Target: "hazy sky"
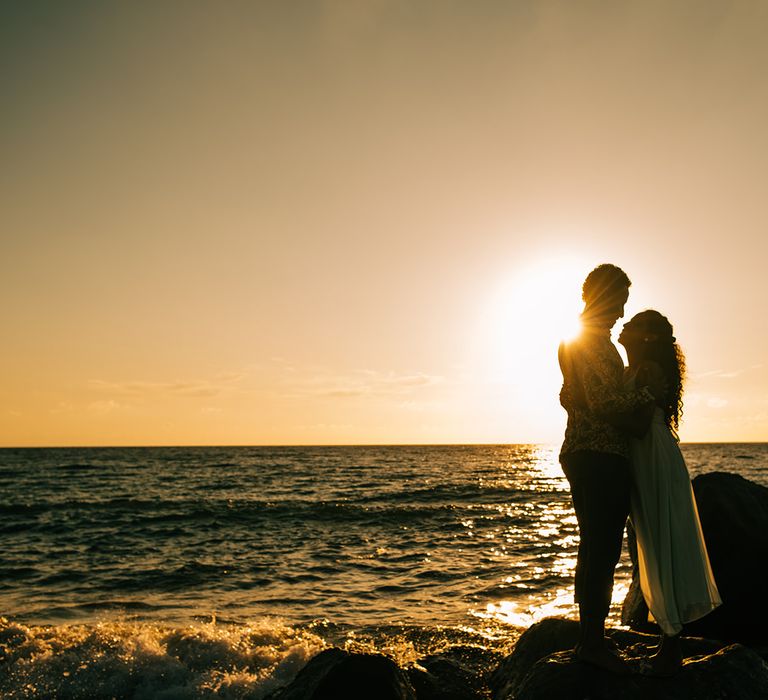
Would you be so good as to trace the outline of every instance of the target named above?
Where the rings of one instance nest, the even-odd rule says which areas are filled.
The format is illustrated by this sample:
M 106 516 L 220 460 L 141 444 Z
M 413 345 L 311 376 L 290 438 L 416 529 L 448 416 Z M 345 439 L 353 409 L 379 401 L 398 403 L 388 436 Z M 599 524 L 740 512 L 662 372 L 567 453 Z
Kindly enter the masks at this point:
M 768 440 L 767 202 L 768 180 L 768 3 L 759 2 L 552 2 L 348 0 L 305 2 L 70 2 L 3 2 L 0 18 L 0 206 L 3 221 L 0 257 L 0 445 L 175 444 L 271 444 L 560 441 L 565 417 L 557 402 L 556 342 L 579 307 L 579 283 L 594 263 L 620 264 L 633 280 L 628 314 L 653 306 L 669 316 L 689 361 L 683 441 Z

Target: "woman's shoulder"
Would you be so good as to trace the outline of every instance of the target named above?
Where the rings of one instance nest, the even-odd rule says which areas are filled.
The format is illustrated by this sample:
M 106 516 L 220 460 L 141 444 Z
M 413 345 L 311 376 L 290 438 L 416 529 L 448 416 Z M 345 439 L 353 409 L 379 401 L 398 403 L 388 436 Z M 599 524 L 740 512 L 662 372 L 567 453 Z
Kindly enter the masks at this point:
M 647 386 L 652 383 L 665 380 L 665 375 L 660 365 L 654 361 L 648 360 L 644 360 L 635 367 L 631 368 L 631 375 L 634 381 L 635 387 Z
M 660 377 L 664 375 L 664 372 L 661 366 L 655 361 L 646 359 L 639 363 L 637 368 L 637 372 L 642 372 L 649 376 L 656 376 Z

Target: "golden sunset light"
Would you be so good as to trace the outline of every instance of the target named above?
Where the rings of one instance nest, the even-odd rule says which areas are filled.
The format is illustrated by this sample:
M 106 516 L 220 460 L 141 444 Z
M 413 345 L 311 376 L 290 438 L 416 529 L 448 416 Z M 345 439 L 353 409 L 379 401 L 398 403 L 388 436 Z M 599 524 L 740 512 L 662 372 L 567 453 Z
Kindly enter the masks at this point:
M 485 393 L 484 401 L 494 396 L 494 411 L 512 421 L 516 420 L 513 412 L 523 407 L 529 421 L 533 415 L 540 426 L 560 425 L 563 409 L 551 398 L 557 395 L 562 379 L 556 359 L 556 350 L 561 340 L 577 335 L 579 328 L 579 314 L 583 305 L 580 298 L 582 270 L 590 264 L 573 258 L 543 257 L 518 266 L 491 290 L 486 308 L 480 308 L 479 323 L 472 333 L 473 354 L 468 364 L 475 369 L 473 382 L 488 387 L 496 387 L 497 394 Z
M 767 58 L 759 5 L 738 3 L 701 12 L 696 23 L 664 3 L 622 3 L 608 10 L 561 4 L 497 4 L 483 13 L 465 4 L 327 1 L 295 14 L 285 3 L 257 3 L 218 9 L 214 23 L 205 4 L 51 5 L 46 22 L 23 2 L 3 12 L 3 152 L 2 361 L 0 445 L 461 443 L 558 442 L 566 417 L 558 403 L 557 342 L 571 331 L 581 307 L 580 284 L 593 265 L 608 261 L 624 267 L 632 281 L 627 316 L 648 307 L 662 310 L 673 323 L 690 364 L 681 437 L 687 441 L 765 440 L 768 423 L 768 371 L 763 358 L 768 332 L 756 313 L 766 299 L 765 122 L 768 100 L 762 68 Z
M 768 681 L 764 580 L 768 503 L 768 274 L 768 3 L 747 0 L 166 0 L 22 0 L 0 3 L 0 519 L 4 565 L 0 585 L 0 699 L 207 698 L 428 700 L 432 698 L 653 697 L 666 687 L 674 698 L 764 697 Z

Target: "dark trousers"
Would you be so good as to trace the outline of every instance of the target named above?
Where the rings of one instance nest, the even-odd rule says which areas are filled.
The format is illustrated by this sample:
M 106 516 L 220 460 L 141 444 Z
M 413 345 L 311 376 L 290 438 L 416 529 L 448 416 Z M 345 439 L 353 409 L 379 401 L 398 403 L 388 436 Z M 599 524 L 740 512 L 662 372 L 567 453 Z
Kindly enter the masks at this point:
M 604 620 L 609 612 L 612 593 L 614 571 L 620 557 L 624 530 L 630 509 L 630 494 L 631 474 L 628 460 L 618 455 L 588 451 L 579 451 L 561 456 L 561 465 L 570 485 L 573 504 L 579 526 L 580 540 L 575 577 L 575 599 L 579 606 L 581 619 Z

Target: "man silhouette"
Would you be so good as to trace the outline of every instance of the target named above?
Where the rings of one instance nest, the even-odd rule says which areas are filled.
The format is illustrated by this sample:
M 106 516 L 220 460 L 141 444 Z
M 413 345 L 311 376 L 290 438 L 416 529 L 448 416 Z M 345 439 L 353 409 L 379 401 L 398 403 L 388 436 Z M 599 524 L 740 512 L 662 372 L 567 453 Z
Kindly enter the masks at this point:
M 570 485 L 573 504 L 579 525 L 580 539 L 575 577 L 575 599 L 579 607 L 580 634 L 575 653 L 582 660 L 618 673 L 628 673 L 627 663 L 607 646 L 604 633 L 605 622 L 611 602 L 614 570 L 620 556 L 624 529 L 630 510 L 630 471 L 628 438 L 617 425 L 621 414 L 627 414 L 655 400 L 649 389 L 625 391 L 623 383 L 623 362 L 610 337 L 611 328 L 623 314 L 631 283 L 624 270 L 609 264 L 602 264 L 590 272 L 583 285 L 582 296 L 585 305 L 581 317 L 582 331 L 575 340 L 560 345 L 558 356 L 563 377 L 560 400 L 569 415 L 559 461 Z

